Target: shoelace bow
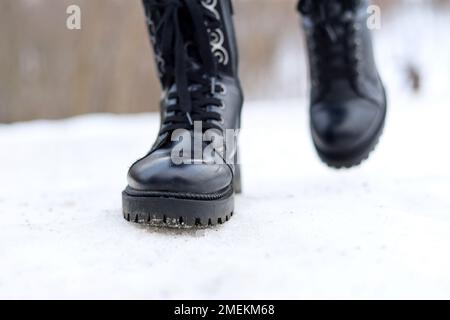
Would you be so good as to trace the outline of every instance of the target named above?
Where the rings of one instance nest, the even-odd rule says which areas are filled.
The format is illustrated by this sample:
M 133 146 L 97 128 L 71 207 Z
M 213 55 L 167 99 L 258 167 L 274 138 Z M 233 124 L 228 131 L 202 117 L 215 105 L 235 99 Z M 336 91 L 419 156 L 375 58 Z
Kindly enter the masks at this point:
M 206 110 L 208 106 L 221 106 L 222 102 L 214 97 L 214 93 L 223 90 L 216 81 L 218 71 L 216 59 L 211 50 L 210 43 L 210 36 L 208 30 L 220 27 L 220 22 L 212 13 L 201 6 L 197 0 L 167 0 L 163 1 L 151 0 L 149 6 L 150 10 L 160 10 L 161 14 L 155 29 L 157 46 L 159 46 L 165 60 L 165 78 L 170 80 L 164 85 L 169 88 L 173 82 L 176 86 L 176 90 L 168 94 L 168 99 L 175 102 L 168 106 L 167 111 L 172 114 L 164 118 L 164 125 L 161 134 L 178 129 L 192 129 L 193 121 L 202 121 L 204 129 L 215 128 L 220 129 L 220 127 L 209 120 L 221 121 L 221 117 L 218 113 Z M 183 14 L 187 13 L 193 26 L 193 43 L 198 54 L 198 66 L 194 67 L 189 57 L 181 20 Z
M 359 43 L 355 35 L 356 30 L 354 24 L 356 14 L 354 8 L 356 1 L 348 1 L 345 6 L 344 2 L 340 3 L 335 1 L 324 0 L 318 1 L 314 4 L 309 0 L 304 0 L 299 7 L 300 11 L 306 15 L 310 15 L 313 24 L 312 29 L 313 48 L 315 64 L 318 69 L 318 80 L 322 83 L 326 83 L 332 79 L 341 78 L 352 78 L 358 74 L 357 66 L 359 59 L 357 52 Z

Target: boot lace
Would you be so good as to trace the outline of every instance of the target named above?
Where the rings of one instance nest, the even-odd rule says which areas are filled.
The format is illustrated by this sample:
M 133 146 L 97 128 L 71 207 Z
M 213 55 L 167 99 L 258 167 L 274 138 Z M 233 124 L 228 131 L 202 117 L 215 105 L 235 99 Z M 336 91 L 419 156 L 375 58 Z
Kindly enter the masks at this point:
M 299 4 L 299 11 L 310 19 L 305 20 L 305 27 L 307 33 L 310 38 L 311 59 L 312 67 L 316 71 L 312 80 L 314 86 L 325 85 L 336 79 L 349 79 L 353 81 L 360 73 L 359 68 L 361 57 L 360 51 L 361 45 L 361 41 L 357 34 L 359 30 L 359 25 L 355 23 L 356 13 L 355 9 L 357 1 L 353 0 L 342 1 L 324 0 L 302 0 Z
M 178 129 L 192 130 L 194 121 L 201 121 L 204 129 L 216 128 L 220 129 L 219 123 L 223 120 L 218 112 L 211 111 L 211 106 L 222 107 L 222 101 L 216 97 L 216 93 L 224 93 L 224 88 L 217 79 L 219 78 L 216 58 L 211 51 L 209 30 L 219 28 L 222 24 L 211 11 L 207 10 L 196 0 L 148 0 L 146 9 L 151 13 L 157 12 L 159 16 L 155 26 L 155 40 L 164 59 L 165 66 L 164 70 L 163 85 L 166 89 L 170 88 L 167 98 L 169 102 L 167 109 L 167 115 L 164 119 L 160 135 Z M 192 48 L 195 52 L 189 52 Z

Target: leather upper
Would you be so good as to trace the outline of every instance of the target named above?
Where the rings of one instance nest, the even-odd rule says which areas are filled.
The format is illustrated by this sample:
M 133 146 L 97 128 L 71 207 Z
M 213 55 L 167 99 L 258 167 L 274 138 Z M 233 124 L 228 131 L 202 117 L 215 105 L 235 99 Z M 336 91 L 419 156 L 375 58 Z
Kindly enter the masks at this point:
M 161 130 L 150 152 L 144 157 L 133 164 L 128 173 L 128 184 L 133 190 L 146 192 L 151 191 L 163 192 L 208 194 L 218 192 L 232 185 L 235 166 L 231 163 L 226 163 L 226 160 L 230 161 L 237 154 L 237 147 L 222 153 L 228 155 L 230 159 L 224 159 L 224 163 L 211 163 L 211 158 L 206 154 L 204 159 L 193 158 L 194 164 L 175 164 L 172 158 L 172 153 L 177 145 L 172 139 L 173 132 L 164 132 L 165 120 L 170 114 L 169 107 L 175 102 L 170 95 L 178 90 L 174 83 L 166 86 L 164 82 L 165 77 L 163 68 L 160 68 L 163 87 L 163 94 L 160 105 L 161 111 Z M 210 1 L 204 0 L 194 0 L 200 3 L 208 13 L 219 19 L 222 27 L 214 30 L 209 30 L 211 38 L 211 52 L 217 59 L 218 73 L 215 82 L 224 89 L 219 92 L 211 92 L 212 96 L 222 101 L 220 106 L 212 105 L 204 107 L 208 110 L 220 115 L 220 120 L 209 120 L 222 130 L 240 128 L 240 117 L 243 101 L 242 89 L 237 75 L 238 61 L 237 51 L 232 19 L 232 6 L 229 0 Z M 154 36 L 152 36 L 153 43 L 159 65 L 164 65 L 164 61 L 160 61 L 164 57 Z M 150 20 L 149 28 L 151 36 L 157 21 Z M 179 0 L 180 6 L 185 1 L 193 0 Z M 147 12 L 148 18 L 151 18 L 149 12 Z
M 347 49 L 342 63 L 352 61 L 347 77 L 337 78 L 322 76 L 326 78 L 321 80 L 318 76 L 321 66 L 314 63 L 318 49 L 314 39 L 317 17 L 310 15 L 304 15 L 304 25 L 306 32 L 310 58 L 311 78 L 312 78 L 311 93 L 310 122 L 314 143 L 321 152 L 332 154 L 345 154 L 368 144 L 376 136 L 383 124 L 386 112 L 385 92 L 376 67 L 373 52 L 371 34 L 367 26 L 367 8 L 368 2 L 365 0 L 360 2 L 353 10 L 352 19 L 344 26 L 352 31 L 341 38 L 339 44 L 347 48 L 355 47 L 354 51 Z M 343 33 L 342 29 L 337 29 L 336 34 Z M 341 65 L 342 70 L 350 67 L 346 65 Z M 331 48 L 323 47 L 319 50 L 327 50 Z

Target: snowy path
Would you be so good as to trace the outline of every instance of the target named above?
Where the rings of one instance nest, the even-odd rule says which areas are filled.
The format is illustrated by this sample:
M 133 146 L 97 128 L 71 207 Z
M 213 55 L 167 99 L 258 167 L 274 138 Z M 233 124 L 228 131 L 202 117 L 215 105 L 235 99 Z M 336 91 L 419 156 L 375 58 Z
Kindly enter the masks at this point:
M 242 149 L 245 193 L 237 198 L 236 214 L 229 223 L 213 229 L 190 231 L 151 229 L 126 223 L 121 216 L 121 195 L 128 166 L 147 151 L 154 137 L 158 120 L 156 115 L 124 116 L 89 116 L 54 122 L 41 121 L 0 127 L 0 298 L 368 298 L 450 298 L 450 193 L 449 110 L 447 104 L 437 102 L 434 107 L 403 101 L 404 106 L 393 109 L 381 144 L 371 159 L 361 169 L 337 172 L 323 166 L 317 159 L 310 142 L 304 103 L 296 101 L 276 102 L 275 108 L 268 103 L 250 103 L 245 110 Z M 274 120 L 285 124 L 284 128 L 275 125 Z M 443 116 L 433 118 L 433 110 Z

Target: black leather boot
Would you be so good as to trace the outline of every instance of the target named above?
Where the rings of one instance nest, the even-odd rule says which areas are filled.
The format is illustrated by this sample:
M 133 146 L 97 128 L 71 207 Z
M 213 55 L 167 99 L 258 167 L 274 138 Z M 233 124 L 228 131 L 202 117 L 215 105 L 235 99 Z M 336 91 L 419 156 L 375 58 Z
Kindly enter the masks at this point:
M 386 116 L 386 95 L 375 65 L 370 31 L 367 25 L 368 12 L 367 14 L 368 0 L 300 0 L 299 9 L 303 16 L 303 23 L 309 51 L 311 86 L 311 96 L 310 119 L 313 141 L 321 159 L 330 166 L 337 168 L 357 166 L 368 157 L 370 153 L 375 147 L 383 130 Z
M 203 152 L 209 143 L 200 141 L 200 153 L 189 150 L 189 160 L 180 164 L 172 157 L 179 154 L 179 144 L 189 140 L 193 150 L 195 145 L 194 128 L 201 126 L 201 131 L 195 133 L 200 140 L 207 131 L 217 139 L 226 130 L 238 130 L 240 126 L 240 117 L 243 100 L 242 92 L 237 73 L 238 63 L 238 56 L 232 19 L 232 5 L 230 0 L 143 0 L 163 90 L 161 102 L 161 127 L 155 143 L 147 155 L 133 164 L 128 173 L 128 185 L 123 194 L 123 212 L 126 219 L 133 222 L 181 226 L 212 225 L 224 223 L 234 214 L 234 194 L 240 191 L 240 176 L 239 167 L 236 161 L 237 149 L 236 144 L 225 145 L 220 152 L 215 153 Z M 179 131 L 191 133 L 189 137 L 177 135 Z M 217 161 L 217 155 L 223 161 Z

